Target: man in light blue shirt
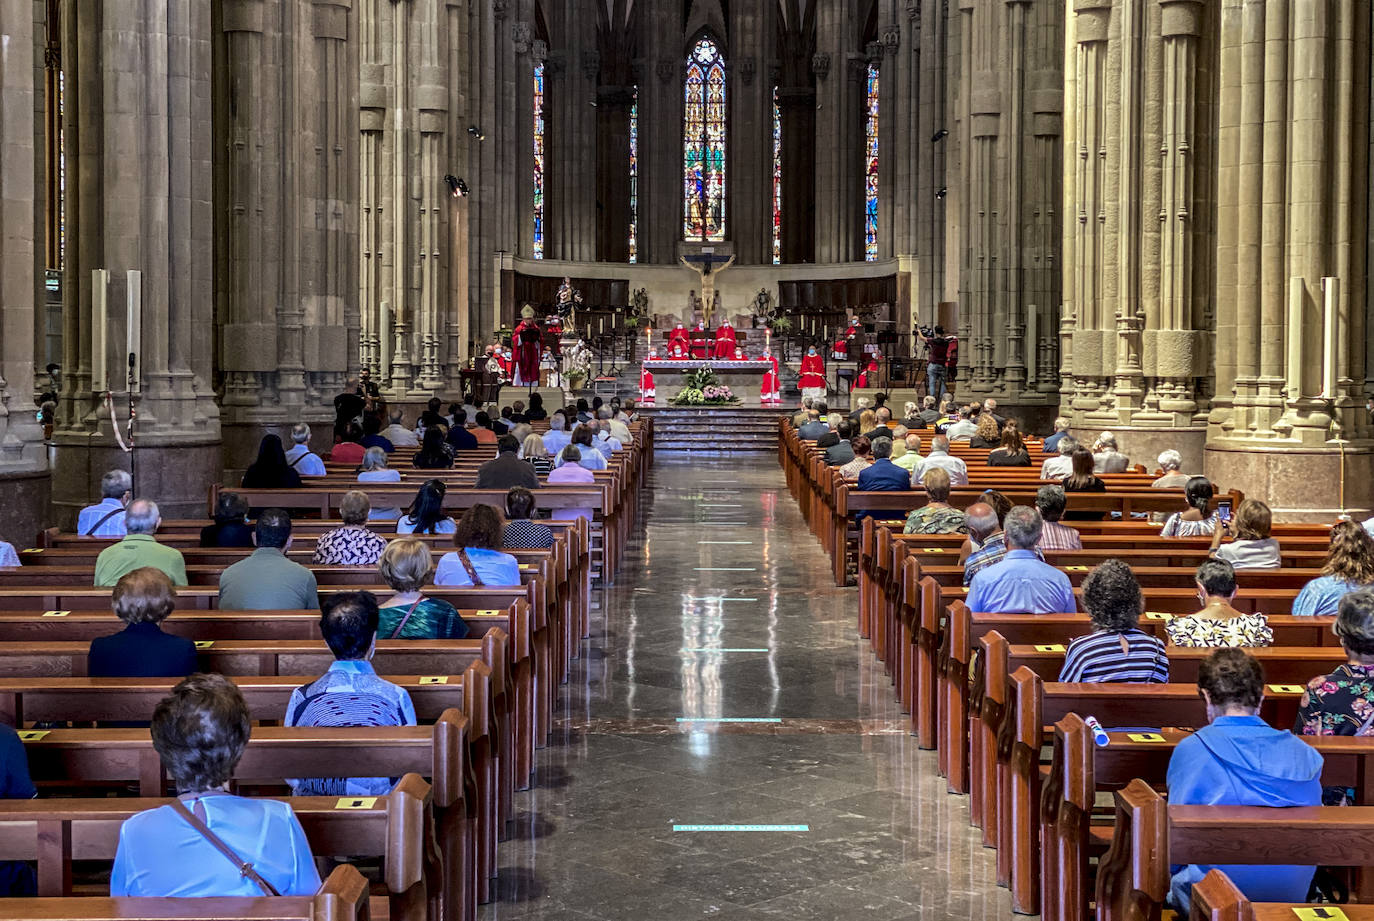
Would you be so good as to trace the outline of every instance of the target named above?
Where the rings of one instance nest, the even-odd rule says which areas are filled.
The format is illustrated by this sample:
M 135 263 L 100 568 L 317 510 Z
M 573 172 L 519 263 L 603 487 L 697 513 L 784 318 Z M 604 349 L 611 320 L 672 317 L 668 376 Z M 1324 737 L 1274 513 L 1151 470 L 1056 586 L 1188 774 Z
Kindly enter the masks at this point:
M 558 458 L 563 450 L 571 442 L 571 436 L 566 430 L 567 419 L 561 411 L 556 411 L 550 418 L 550 430 L 542 435 L 546 451 L 551 457 Z
M 106 472 L 101 480 L 102 502 L 81 509 L 78 515 L 76 532 L 81 536 L 110 537 L 126 537 L 125 506 L 132 499 L 132 476 L 126 471 L 117 469 Z
M 299 476 L 326 476 L 326 469 L 321 458 L 310 450 L 311 429 L 306 423 L 299 423 L 292 427 L 291 437 L 294 445 L 284 453 L 288 464 Z
M 1015 506 L 1008 512 L 1002 526 L 1007 552 L 1002 560 L 977 572 L 970 583 L 967 605 L 973 613 L 1044 613 L 1073 612 L 1077 610 L 1071 584 L 1066 574 L 1038 558 L 1035 549 L 1041 536 L 1042 520 L 1038 510 L 1027 506 Z

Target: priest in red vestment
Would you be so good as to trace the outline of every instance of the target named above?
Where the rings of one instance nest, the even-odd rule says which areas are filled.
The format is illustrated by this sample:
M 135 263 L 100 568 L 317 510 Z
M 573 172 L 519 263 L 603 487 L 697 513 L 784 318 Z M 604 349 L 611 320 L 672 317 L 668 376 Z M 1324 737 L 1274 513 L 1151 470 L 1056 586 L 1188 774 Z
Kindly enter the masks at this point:
M 539 364 L 541 348 L 541 330 L 534 318 L 535 314 L 533 308 L 527 305 L 521 312 L 522 319 L 513 331 L 512 340 L 514 348 L 514 357 L 513 382 L 515 386 L 537 386 L 539 381 Z
M 646 360 L 641 366 L 641 377 L 640 381 L 641 391 L 641 399 L 648 402 L 654 402 L 656 393 L 654 377 L 649 368 L 648 361 L 657 360 L 657 350 L 650 350 Z
M 714 346 L 714 359 L 734 359 L 737 345 L 733 326 L 726 320 L 717 328 Z
M 874 352 L 869 357 L 868 362 L 864 369 L 859 375 L 855 387 L 862 389 L 878 386 L 880 352 Z
M 705 359 L 709 357 L 711 352 L 711 347 L 707 337 L 707 332 L 699 321 L 691 331 L 690 348 L 692 359 Z
M 686 328 L 679 322 L 670 333 L 667 348 L 669 354 L 673 354 L 676 346 L 680 345 L 683 356 L 690 351 L 690 337 Z
M 779 372 L 777 359 L 772 356 L 770 348 L 765 348 L 761 360 L 769 363 L 769 369 L 764 373 L 761 386 L 761 401 L 764 405 L 768 405 L 780 403 L 780 391 Z
M 812 345 L 801 362 L 799 386 L 804 396 L 819 397 L 824 397 L 826 390 L 824 359 L 818 352 L 816 348 Z

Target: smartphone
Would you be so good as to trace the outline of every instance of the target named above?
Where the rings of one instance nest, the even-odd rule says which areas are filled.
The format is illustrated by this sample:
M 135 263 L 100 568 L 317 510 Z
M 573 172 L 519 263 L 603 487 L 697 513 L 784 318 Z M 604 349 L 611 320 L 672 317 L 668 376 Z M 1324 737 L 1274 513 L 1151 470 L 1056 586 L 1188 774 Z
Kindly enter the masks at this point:
M 1229 524 L 1232 518 L 1232 500 L 1228 498 L 1218 500 L 1217 512 L 1220 522 Z

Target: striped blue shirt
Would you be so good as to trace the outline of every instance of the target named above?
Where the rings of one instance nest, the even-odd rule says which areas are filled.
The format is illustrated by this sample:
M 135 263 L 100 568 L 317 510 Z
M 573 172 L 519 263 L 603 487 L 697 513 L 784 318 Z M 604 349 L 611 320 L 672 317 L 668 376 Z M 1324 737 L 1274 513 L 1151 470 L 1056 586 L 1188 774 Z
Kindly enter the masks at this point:
M 83 508 L 78 515 L 76 531 L 79 536 L 112 537 L 126 537 L 124 505 L 118 498 L 107 497 L 97 504 Z
M 1058 681 L 1072 683 L 1168 683 L 1169 665 L 1163 641 L 1134 627 L 1122 632 L 1097 631 L 1089 635 L 1075 638 L 1069 645 Z

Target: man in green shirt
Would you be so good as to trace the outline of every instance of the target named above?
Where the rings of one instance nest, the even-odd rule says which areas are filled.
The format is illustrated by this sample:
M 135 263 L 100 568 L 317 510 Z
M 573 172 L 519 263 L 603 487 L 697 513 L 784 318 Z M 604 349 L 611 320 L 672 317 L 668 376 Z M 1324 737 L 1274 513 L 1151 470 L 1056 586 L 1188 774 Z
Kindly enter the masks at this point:
M 285 555 L 291 544 L 292 523 L 288 513 L 281 508 L 268 508 L 259 513 L 255 528 L 255 550 L 252 555 L 226 568 L 221 575 L 219 585 L 219 610 L 318 610 L 319 604 L 316 578 L 311 570 L 289 559 Z
M 113 587 L 123 575 L 143 567 L 151 567 L 162 571 L 178 586 L 188 585 L 184 559 L 179 550 L 159 544 L 154 536 L 161 522 L 159 510 L 155 502 L 137 498 L 129 504 L 125 513 L 126 537 L 105 549 L 97 557 L 94 582 L 96 587 Z

